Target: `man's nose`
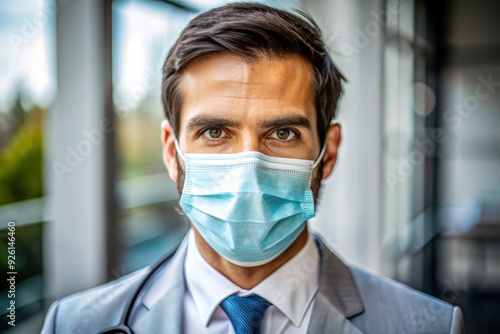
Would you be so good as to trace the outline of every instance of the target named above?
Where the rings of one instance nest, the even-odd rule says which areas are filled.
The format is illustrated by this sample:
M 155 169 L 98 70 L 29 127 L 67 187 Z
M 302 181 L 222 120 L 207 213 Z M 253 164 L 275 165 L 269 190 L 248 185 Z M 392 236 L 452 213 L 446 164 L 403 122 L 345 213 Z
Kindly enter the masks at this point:
M 258 136 L 254 134 L 247 134 L 243 136 L 242 135 L 242 139 L 238 149 L 239 152 L 243 152 L 254 151 L 260 152 L 261 148 L 261 141 L 260 141 Z

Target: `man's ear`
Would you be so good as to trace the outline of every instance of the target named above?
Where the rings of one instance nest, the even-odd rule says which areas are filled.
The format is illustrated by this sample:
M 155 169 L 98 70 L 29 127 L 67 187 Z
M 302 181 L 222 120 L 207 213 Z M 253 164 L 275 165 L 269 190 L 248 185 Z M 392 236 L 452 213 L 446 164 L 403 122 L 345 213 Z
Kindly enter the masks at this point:
M 178 175 L 176 155 L 175 141 L 175 134 L 173 128 L 167 120 L 163 120 L 161 124 L 161 138 L 163 146 L 162 154 L 164 163 L 169 173 L 170 178 L 176 183 Z
M 326 179 L 332 172 L 336 163 L 337 159 L 338 150 L 341 142 L 341 127 L 339 123 L 335 123 L 330 125 L 327 131 L 326 137 L 325 141 L 326 149 L 323 159 L 322 180 Z

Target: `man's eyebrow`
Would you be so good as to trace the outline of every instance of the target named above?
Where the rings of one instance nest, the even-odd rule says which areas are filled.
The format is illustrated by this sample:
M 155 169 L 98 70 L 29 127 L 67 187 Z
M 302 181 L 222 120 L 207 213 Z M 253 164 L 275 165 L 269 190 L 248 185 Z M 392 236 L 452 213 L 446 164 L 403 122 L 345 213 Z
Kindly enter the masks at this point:
M 230 119 L 223 118 L 205 115 L 199 115 L 192 118 L 188 121 L 187 128 L 188 130 L 193 129 L 199 127 L 233 127 L 238 128 L 242 125 L 238 121 Z
M 259 122 L 258 125 L 261 129 L 272 128 L 292 126 L 299 126 L 307 128 L 308 130 L 312 130 L 311 125 L 309 119 L 303 116 L 299 115 L 289 115 L 291 116 L 286 116 L 270 120 L 267 120 Z

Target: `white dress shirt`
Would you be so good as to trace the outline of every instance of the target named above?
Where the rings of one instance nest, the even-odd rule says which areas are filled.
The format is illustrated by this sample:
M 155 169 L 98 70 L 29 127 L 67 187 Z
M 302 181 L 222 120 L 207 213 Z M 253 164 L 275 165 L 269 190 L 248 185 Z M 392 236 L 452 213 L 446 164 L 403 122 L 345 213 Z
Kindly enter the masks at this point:
M 211 266 L 200 254 L 196 244 L 192 229 L 189 236 L 184 266 L 186 285 L 183 310 L 183 325 L 185 333 L 233 334 L 234 330 L 226 314 L 219 305 L 225 298 L 233 294 L 240 296 L 256 294 L 264 298 L 272 304 L 266 311 L 262 324 L 262 334 L 270 333 L 275 334 L 283 333 L 290 334 L 306 333 L 310 320 L 316 293 L 318 289 L 319 265 L 319 252 L 310 233 L 304 247 L 293 257 L 256 286 L 250 290 L 242 289 L 228 279 Z

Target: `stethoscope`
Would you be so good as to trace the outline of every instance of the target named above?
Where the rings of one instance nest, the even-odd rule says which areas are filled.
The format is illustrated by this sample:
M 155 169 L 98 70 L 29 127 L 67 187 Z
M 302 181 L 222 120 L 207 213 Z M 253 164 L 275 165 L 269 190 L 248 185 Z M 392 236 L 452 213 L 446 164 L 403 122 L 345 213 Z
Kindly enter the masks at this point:
M 131 295 L 121 316 L 121 319 L 118 325 L 104 330 L 98 334 L 134 334 L 134 333 L 128 324 L 130 319 L 131 314 L 133 310 L 135 302 L 143 288 L 156 271 L 166 263 L 175 253 L 178 246 L 174 250 L 161 258 L 157 260 L 157 262 L 150 265 L 150 270 L 142 280 L 135 290 Z

